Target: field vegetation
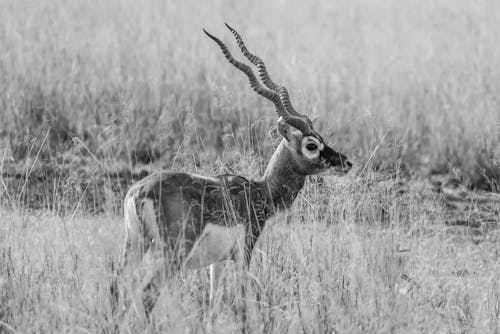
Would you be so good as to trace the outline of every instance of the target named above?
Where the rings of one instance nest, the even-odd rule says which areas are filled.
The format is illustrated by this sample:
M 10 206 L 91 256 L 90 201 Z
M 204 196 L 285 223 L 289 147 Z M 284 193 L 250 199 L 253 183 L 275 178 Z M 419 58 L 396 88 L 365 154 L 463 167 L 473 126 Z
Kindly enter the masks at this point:
M 290 212 L 269 223 L 254 252 L 246 303 L 253 333 L 500 333 L 500 235 L 497 229 L 500 218 L 500 3 L 492 0 L 457 2 L 446 0 L 273 1 L 260 3 L 245 1 L 66 1 L 0 0 L 0 311 L 0 333 L 116 332 L 231 333 L 241 329 L 240 313 L 233 306 L 239 302 L 241 278 L 232 264 L 228 264 L 222 291 L 214 309 L 208 306 L 207 270 L 184 273 L 167 283 L 151 324 L 133 315 L 122 321 L 111 313 L 109 287 L 120 259 L 123 235 L 121 202 L 128 185 L 153 171 L 180 170 L 206 174 L 235 173 L 253 178 L 261 174 L 279 139 L 272 104 L 253 93 L 243 75 L 227 63 L 214 43 L 203 34 L 202 27 L 226 41 L 236 57 L 243 59 L 223 22 L 231 23 L 244 37 L 248 47 L 265 61 L 273 80 L 288 87 L 296 109 L 313 117 L 315 126 L 334 148 L 348 155 L 357 167 L 345 177 L 312 176 Z

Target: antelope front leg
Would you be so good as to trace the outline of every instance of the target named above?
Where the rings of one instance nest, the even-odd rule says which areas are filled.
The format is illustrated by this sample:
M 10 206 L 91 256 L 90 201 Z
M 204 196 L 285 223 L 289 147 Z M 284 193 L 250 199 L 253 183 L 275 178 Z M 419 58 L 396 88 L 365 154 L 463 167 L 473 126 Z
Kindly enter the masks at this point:
M 241 256 L 240 261 L 238 261 L 239 270 L 241 275 L 241 283 L 240 287 L 241 299 L 239 307 L 240 315 L 242 324 L 241 333 L 249 333 L 250 331 L 247 316 L 247 295 L 248 275 L 253 247 L 254 245 L 253 238 L 247 238 L 245 247 L 241 250 L 240 255 Z

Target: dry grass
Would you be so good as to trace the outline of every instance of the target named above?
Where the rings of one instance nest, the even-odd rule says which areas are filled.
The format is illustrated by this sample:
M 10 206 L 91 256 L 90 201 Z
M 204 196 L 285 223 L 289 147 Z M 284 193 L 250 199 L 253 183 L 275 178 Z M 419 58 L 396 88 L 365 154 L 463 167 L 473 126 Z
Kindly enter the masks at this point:
M 403 170 L 414 176 L 437 170 L 451 171 L 469 186 L 498 190 L 500 151 L 500 46 L 500 2 L 484 0 L 457 3 L 450 1 L 322 1 L 313 5 L 298 1 L 274 1 L 257 5 L 247 2 L 147 1 L 0 1 L 0 136 L 0 170 L 10 172 L 10 167 L 43 181 L 35 197 L 47 211 L 30 211 L 24 206 L 29 184 L 22 176 L 14 188 L 7 187 L 7 178 L 0 178 L 0 332 L 113 332 L 118 325 L 133 332 L 236 332 L 242 325 L 233 305 L 239 298 L 239 278 L 230 264 L 216 312 L 207 306 L 208 287 L 205 270 L 180 275 L 166 285 L 151 325 L 132 317 L 120 325 L 110 312 L 109 288 L 120 253 L 123 232 L 118 201 L 127 184 L 117 186 L 112 175 L 118 169 L 136 170 L 141 163 L 154 161 L 150 168 L 194 171 L 207 174 L 231 172 L 253 177 L 261 172 L 273 147 L 274 134 L 267 135 L 275 120 L 271 106 L 251 92 L 244 77 L 225 62 L 215 45 L 202 34 L 202 27 L 223 38 L 240 57 L 222 22 L 232 23 L 244 36 L 250 49 L 264 58 L 274 79 L 290 89 L 296 108 L 316 118 L 321 133 L 339 150 L 358 161 L 358 171 L 342 179 L 328 178 L 308 183 L 290 215 L 270 222 L 253 255 L 248 301 L 250 327 L 254 332 L 329 333 L 499 333 L 500 297 L 497 224 L 500 210 L 498 202 L 488 204 L 489 228 L 447 227 L 448 216 L 438 196 L 417 176 L 401 190 L 397 177 Z M 91 196 L 105 213 L 90 216 L 83 200 L 95 187 L 106 193 Z M 474 204 L 474 192 L 465 214 L 472 217 L 482 204 Z
M 310 183 L 299 198 L 292 215 L 270 222 L 255 251 L 251 268 L 247 303 L 250 326 L 253 332 L 358 333 L 497 333 L 499 324 L 500 284 L 498 255 L 499 235 L 496 231 L 490 232 L 485 240 L 477 245 L 471 242 L 472 230 L 448 227 L 443 224 L 443 210 L 428 188 L 417 185 L 403 193 L 393 181 L 384 181 L 376 175 L 329 180 L 325 183 Z M 241 328 L 240 314 L 234 307 L 238 302 L 240 279 L 234 266 L 228 264 L 222 292 L 215 309 L 208 308 L 208 285 L 206 269 L 181 275 L 167 282 L 151 324 L 146 324 L 132 314 L 123 322 L 111 315 L 109 285 L 114 275 L 113 266 L 119 259 L 123 230 L 120 216 L 58 216 L 3 211 L 0 256 L 2 264 L 0 271 L 1 282 L 0 313 L 5 332 L 10 327 L 17 332 L 112 332 L 116 326 L 132 332 L 198 332 L 233 333 Z

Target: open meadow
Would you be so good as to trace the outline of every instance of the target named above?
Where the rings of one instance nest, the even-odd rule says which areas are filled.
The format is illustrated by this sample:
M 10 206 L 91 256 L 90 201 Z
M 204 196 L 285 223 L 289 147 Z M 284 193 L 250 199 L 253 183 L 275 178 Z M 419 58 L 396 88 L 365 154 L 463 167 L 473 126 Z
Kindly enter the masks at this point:
M 308 115 L 333 148 L 348 155 L 355 166 L 345 177 L 322 175 L 310 177 L 290 212 L 278 216 L 268 223 L 254 250 L 248 277 L 246 303 L 250 331 L 257 333 L 500 333 L 500 43 L 500 2 L 492 0 L 462 1 L 442 0 L 268 1 L 154 1 L 0 0 L 0 325 L 0 333 L 164 333 L 238 333 L 243 326 L 236 305 L 241 299 L 241 278 L 232 262 L 227 264 L 221 291 L 210 308 L 207 268 L 180 274 L 167 282 L 150 324 L 132 312 L 124 320 L 112 313 L 110 288 L 122 255 L 124 233 L 122 200 L 130 184 L 152 172 L 166 170 L 212 175 L 232 173 L 251 178 L 259 178 L 280 138 L 272 104 L 253 93 L 244 75 L 228 64 L 215 44 L 203 34 L 202 27 L 222 39 L 238 59 L 244 60 L 224 22 L 231 24 L 244 36 L 247 46 L 264 60 L 273 79 L 287 87 L 297 110 Z

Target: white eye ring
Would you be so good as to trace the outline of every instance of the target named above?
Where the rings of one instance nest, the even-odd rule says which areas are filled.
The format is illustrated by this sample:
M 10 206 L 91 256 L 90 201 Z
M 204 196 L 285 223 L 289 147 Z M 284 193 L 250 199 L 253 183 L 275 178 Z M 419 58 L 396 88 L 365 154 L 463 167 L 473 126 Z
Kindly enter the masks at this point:
M 312 160 L 317 159 L 319 155 L 321 150 L 323 150 L 324 146 L 323 142 L 322 144 L 316 137 L 310 136 L 306 138 L 303 138 L 301 150 L 303 155 L 308 159 Z

